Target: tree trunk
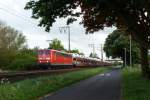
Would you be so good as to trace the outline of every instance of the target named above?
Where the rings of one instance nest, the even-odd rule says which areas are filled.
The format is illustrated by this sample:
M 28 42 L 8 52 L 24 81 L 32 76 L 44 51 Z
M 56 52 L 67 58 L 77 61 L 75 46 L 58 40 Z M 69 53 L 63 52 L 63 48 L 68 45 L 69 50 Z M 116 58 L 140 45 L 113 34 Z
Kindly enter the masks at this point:
M 150 71 L 148 57 L 148 49 L 146 48 L 143 47 L 145 46 L 141 46 L 140 48 L 141 52 L 141 65 L 142 71 L 142 75 L 147 78 L 150 78 Z

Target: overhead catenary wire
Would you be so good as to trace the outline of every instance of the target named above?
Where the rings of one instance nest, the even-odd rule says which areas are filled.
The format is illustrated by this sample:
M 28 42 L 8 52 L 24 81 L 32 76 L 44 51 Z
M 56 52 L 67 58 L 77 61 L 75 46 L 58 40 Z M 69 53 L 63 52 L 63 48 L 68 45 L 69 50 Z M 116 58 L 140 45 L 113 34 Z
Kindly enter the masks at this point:
M 6 13 L 2 11 L 0 13 L 1 13 L 8 16 L 11 14 L 7 13 Z M 16 22 L 15 24 L 19 26 L 22 26 L 22 24 Z M 2 22 L 3 22 L 3 21 L 2 20 Z M 4 23 L 5 23 L 5 22 L 4 21 Z
M 22 20 L 34 25 L 36 25 L 38 24 L 34 22 L 33 23 L 31 19 L 27 19 L 27 16 L 20 14 L 21 13 L 13 9 L 8 9 L 8 7 L 5 7 L 5 9 L 3 4 L 3 8 L 1 4 L 0 5 L 0 10 L 4 11 L 6 13 L 10 14 L 19 18 L 22 19 Z M 13 13 L 16 12 L 18 13 Z
M 11 12 L 10 11 L 3 8 L 0 8 L 0 10 L 6 11 L 5 12 L 15 16 L 31 24 L 35 24 L 34 25 L 37 23 L 34 23 L 26 19 L 21 16 Z
M 30 17 L 25 15 L 26 14 L 21 13 L 14 9 L 9 9 L 10 6 L 6 4 L 3 2 L 4 3 L 0 3 L 0 6 L 2 6 L 10 10 L 12 10 L 19 13 L 23 16 L 26 17 Z M 1 2 L 2 2 L 2 1 L 1 0 Z

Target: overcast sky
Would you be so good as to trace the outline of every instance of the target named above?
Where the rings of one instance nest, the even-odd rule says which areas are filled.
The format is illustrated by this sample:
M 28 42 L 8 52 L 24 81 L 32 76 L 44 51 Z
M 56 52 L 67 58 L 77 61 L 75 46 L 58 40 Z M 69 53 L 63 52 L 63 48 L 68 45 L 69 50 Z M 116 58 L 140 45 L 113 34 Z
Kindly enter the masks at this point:
M 68 35 L 64 33 L 60 33 L 59 28 L 66 25 L 66 19 L 58 19 L 53 25 L 50 32 L 45 32 L 43 28 L 37 26 L 38 22 L 37 20 L 30 18 L 31 14 L 31 11 L 27 10 L 28 11 L 24 10 L 24 7 L 27 1 L 30 1 L 28 0 L 0 0 L 0 20 L 20 31 L 26 36 L 28 45 L 31 48 L 37 46 L 41 48 L 47 48 L 48 46 L 48 42 L 45 40 L 51 40 L 55 38 L 61 40 L 64 47 L 68 49 Z M 104 44 L 105 39 L 109 33 L 110 33 L 116 28 L 105 28 L 104 30 L 97 32 L 96 32 L 93 34 L 87 35 L 85 34 L 85 30 L 82 25 L 79 25 L 79 21 L 70 25 L 71 31 L 71 49 L 77 48 L 78 49 L 86 55 L 86 56 L 90 54 L 91 51 L 92 53 L 92 48 L 90 48 L 88 44 L 95 44 L 95 50 L 98 55 L 102 55 L 100 53 L 100 44 Z

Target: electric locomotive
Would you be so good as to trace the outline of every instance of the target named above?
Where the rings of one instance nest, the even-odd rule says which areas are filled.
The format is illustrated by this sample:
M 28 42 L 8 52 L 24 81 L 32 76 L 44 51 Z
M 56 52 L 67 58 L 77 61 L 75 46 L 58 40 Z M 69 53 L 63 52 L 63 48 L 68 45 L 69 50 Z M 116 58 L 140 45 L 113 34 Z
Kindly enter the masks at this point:
M 49 49 L 45 49 L 41 50 L 38 50 L 38 65 L 42 68 L 52 68 L 69 66 L 73 66 L 73 59 L 71 54 L 63 52 L 57 50 Z

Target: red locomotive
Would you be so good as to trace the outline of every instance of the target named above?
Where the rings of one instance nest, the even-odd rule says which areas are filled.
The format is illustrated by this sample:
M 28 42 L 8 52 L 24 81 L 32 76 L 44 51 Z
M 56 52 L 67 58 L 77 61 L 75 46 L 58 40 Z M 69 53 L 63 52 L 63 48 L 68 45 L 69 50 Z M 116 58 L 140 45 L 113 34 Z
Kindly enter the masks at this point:
M 72 66 L 73 64 L 73 59 L 71 54 L 65 53 L 60 51 L 49 49 L 45 49 L 43 50 L 39 50 L 38 53 L 38 62 L 39 66 L 43 67 L 41 68 L 46 68 L 51 67 L 52 69 L 55 65 L 55 68 L 57 66 L 61 66 L 59 65 L 64 66 Z
M 41 68 L 45 68 L 47 69 L 48 67 L 54 69 L 52 68 L 57 69 L 55 68 L 60 67 L 64 66 L 62 67 L 73 66 L 71 67 L 75 66 L 77 67 L 92 66 L 110 66 L 111 64 L 112 63 L 104 62 L 103 62 L 98 59 L 92 58 L 88 58 L 79 56 L 75 56 L 71 54 L 63 52 L 57 50 L 49 49 L 44 49 L 42 50 L 38 50 L 38 63 Z

